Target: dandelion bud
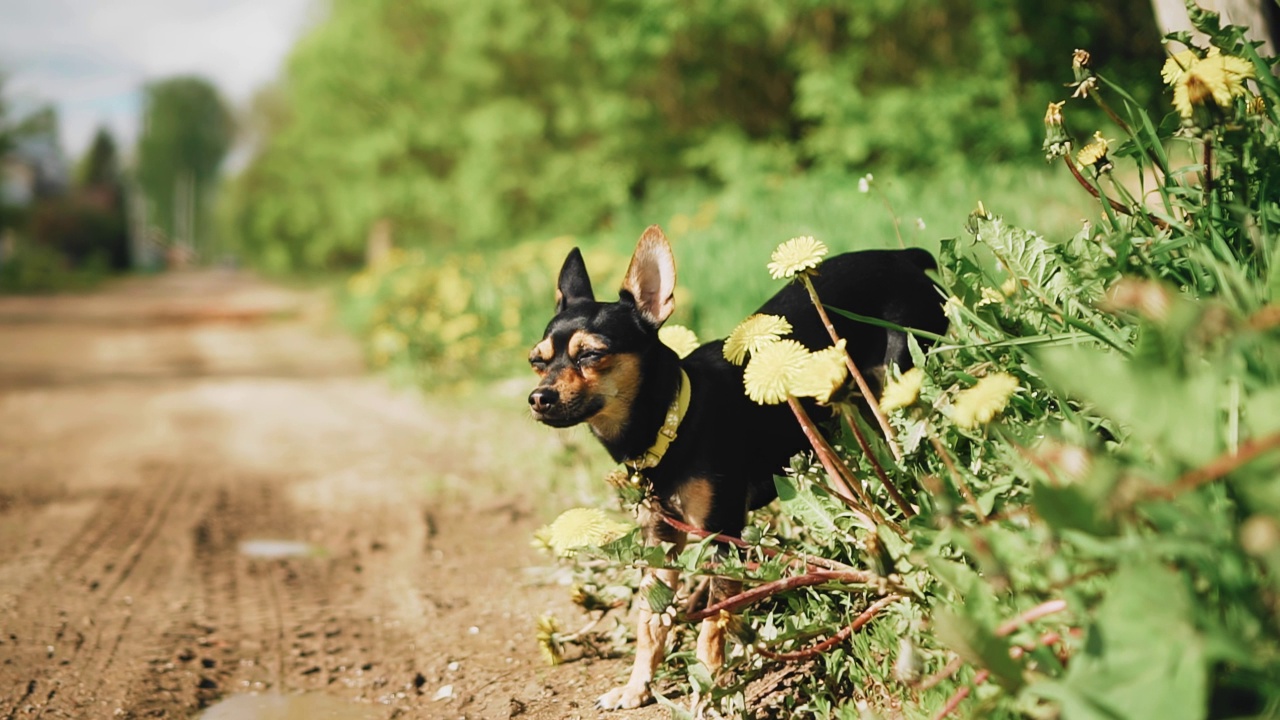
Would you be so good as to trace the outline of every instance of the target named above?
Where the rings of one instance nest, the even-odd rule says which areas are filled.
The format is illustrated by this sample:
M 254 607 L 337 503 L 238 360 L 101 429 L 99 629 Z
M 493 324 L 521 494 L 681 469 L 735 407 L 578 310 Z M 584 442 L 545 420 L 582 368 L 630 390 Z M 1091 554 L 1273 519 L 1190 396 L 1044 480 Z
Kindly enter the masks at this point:
M 1070 152 L 1071 144 L 1071 139 L 1065 128 L 1062 111 L 1065 101 L 1054 103 L 1049 103 L 1044 118 L 1045 131 L 1046 135 L 1042 148 L 1046 155 L 1046 160 L 1051 161 Z
M 1097 80 L 1090 66 L 1090 55 L 1086 50 L 1076 49 L 1072 56 L 1072 68 L 1075 81 L 1072 86 L 1076 88 L 1073 97 L 1086 97 L 1096 86 Z
M 1260 96 L 1251 96 L 1247 103 L 1247 111 L 1250 116 L 1264 116 L 1267 108 L 1265 99 Z
M 1072 66 L 1074 71 L 1087 70 L 1090 66 L 1091 56 L 1088 51 L 1081 49 L 1075 49 L 1072 55 Z

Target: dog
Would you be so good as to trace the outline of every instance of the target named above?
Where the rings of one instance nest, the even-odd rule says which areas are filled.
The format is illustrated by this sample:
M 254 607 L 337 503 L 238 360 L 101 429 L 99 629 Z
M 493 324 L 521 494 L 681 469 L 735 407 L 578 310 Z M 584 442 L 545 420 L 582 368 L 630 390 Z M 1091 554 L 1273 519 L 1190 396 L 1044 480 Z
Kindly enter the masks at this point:
M 640 474 L 651 485 L 651 508 L 642 507 L 639 518 L 646 544 L 672 543 L 675 555 L 685 546 L 686 535 L 662 520 L 665 515 L 711 533 L 740 536 L 750 511 L 769 503 L 776 495 L 773 476 L 783 472 L 792 456 L 810 447 L 788 405 L 756 405 L 744 392 L 742 369 L 723 358 L 723 341 L 706 342 L 683 359 L 659 340 L 658 330 L 673 312 L 676 271 L 673 253 L 659 226 L 647 227 L 637 243 L 616 302 L 597 302 L 581 253 L 575 247 L 566 258 L 558 277 L 554 315 L 528 360 L 541 379 L 528 398 L 533 418 L 549 426 L 563 428 L 585 423 L 614 459 Z M 948 327 L 938 291 L 925 272 L 937 268 L 933 257 L 922 249 L 857 251 L 827 258 L 812 281 L 821 300 L 829 306 L 940 335 Z M 668 626 L 640 601 L 635 661 L 628 682 L 599 697 L 598 706 L 605 709 L 637 708 L 651 700 L 650 682 L 663 657 Z M 870 384 L 890 364 L 905 370 L 913 365 L 904 333 L 830 314 L 854 361 Z M 805 288 L 791 282 L 756 311 L 786 317 L 794 328 L 791 336 L 813 351 L 833 344 Z M 696 657 L 715 673 L 724 661 L 724 624 L 713 617 L 701 622 Z M 741 584 L 717 578 L 710 585 L 708 605 L 738 593 Z M 676 589 L 679 574 L 670 570 L 650 570 L 641 581 L 642 592 L 658 581 Z

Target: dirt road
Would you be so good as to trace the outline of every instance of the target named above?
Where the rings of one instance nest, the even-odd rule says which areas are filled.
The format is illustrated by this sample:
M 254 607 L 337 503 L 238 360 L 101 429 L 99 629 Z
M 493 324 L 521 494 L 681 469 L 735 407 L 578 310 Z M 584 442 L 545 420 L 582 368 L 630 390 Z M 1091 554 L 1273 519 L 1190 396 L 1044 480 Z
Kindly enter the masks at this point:
M 365 375 L 354 344 L 324 322 L 318 296 L 276 288 L 238 275 L 210 272 L 125 281 L 87 296 L 0 299 L 0 718 L 192 718 L 247 718 L 287 717 L 420 718 L 596 718 L 591 701 L 624 675 L 626 659 L 546 666 L 534 641 L 536 618 L 547 611 L 575 618 L 563 588 L 531 581 L 544 560 L 529 547 L 529 536 L 548 510 L 544 496 L 552 470 L 539 461 L 556 438 L 523 418 L 520 395 L 485 404 L 424 399 Z M 667 716 L 652 707 L 624 716 L 631 720 Z

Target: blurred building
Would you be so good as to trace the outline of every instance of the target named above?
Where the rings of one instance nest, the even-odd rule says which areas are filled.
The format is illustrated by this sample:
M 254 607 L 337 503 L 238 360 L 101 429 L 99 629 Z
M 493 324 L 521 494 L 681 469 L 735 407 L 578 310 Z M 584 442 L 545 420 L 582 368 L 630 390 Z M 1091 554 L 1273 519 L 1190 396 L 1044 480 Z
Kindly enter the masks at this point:
M 38 198 L 66 194 L 70 185 L 70 169 L 55 138 L 41 134 L 18 136 L 13 141 L 13 147 L 0 161 L 0 202 L 12 206 L 25 207 L 31 205 Z

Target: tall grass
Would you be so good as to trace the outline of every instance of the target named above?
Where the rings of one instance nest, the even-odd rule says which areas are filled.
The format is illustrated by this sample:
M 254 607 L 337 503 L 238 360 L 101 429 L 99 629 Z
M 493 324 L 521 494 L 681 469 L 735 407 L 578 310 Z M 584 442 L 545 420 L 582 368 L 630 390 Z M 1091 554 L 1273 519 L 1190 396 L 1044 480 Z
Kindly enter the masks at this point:
M 534 237 L 509 247 L 434 255 L 420 251 L 395 254 L 383 265 L 365 270 L 348 284 L 344 316 L 366 341 L 371 361 L 412 382 L 434 387 L 525 373 L 525 349 L 537 340 L 550 316 L 558 267 L 571 247 L 582 247 L 598 298 L 613 300 L 635 240 L 646 225 L 660 223 L 673 243 L 678 265 L 677 311 L 673 321 L 693 328 L 703 339 L 722 337 L 777 289 L 757 261 L 779 242 L 797 235 L 816 235 L 836 251 L 897 247 L 899 243 L 936 250 L 941 240 L 962 235 L 962 221 L 981 201 L 1017 221 L 1045 228 L 1049 237 L 1069 238 L 1093 211 L 1062 175 L 1033 167 L 998 166 L 973 170 L 953 169 L 929 175 L 872 178 L 867 192 L 860 192 L 860 176 L 830 174 L 789 177 L 753 176 L 719 189 L 687 184 L 662 187 L 612 220 L 610 229 L 584 236 Z

